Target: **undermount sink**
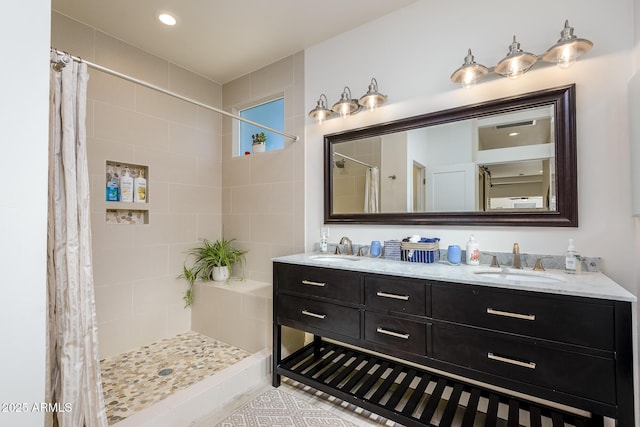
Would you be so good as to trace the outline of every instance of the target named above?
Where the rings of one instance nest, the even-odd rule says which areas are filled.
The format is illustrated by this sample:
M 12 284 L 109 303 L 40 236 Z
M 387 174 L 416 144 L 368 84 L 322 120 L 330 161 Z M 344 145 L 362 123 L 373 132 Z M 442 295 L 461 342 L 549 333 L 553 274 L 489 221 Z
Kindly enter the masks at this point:
M 472 272 L 475 274 L 484 277 L 510 281 L 529 282 L 556 283 L 565 281 L 564 279 L 558 276 L 543 272 L 526 270 L 504 268 L 499 270 L 494 269 L 486 270 L 479 270 Z
M 361 259 L 354 256 L 344 255 L 334 255 L 326 254 L 328 255 L 323 255 L 311 256 L 310 258 L 311 260 L 322 261 L 336 262 L 343 261 L 358 261 Z

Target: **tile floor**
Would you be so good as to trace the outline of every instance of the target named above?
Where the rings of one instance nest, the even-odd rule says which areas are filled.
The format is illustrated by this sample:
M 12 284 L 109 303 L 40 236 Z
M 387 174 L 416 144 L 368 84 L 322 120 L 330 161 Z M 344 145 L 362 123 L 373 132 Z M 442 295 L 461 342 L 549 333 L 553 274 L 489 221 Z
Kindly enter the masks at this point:
M 345 421 L 346 425 L 350 423 L 358 427 L 375 426 L 387 426 L 391 427 L 400 425 L 383 417 L 305 385 L 290 379 L 282 377 L 282 386 L 276 389 L 268 385 L 250 391 L 236 400 L 234 405 L 230 405 L 221 410 L 213 412 L 189 427 L 230 427 L 229 420 L 232 415 L 240 410 L 246 410 L 245 406 L 260 396 L 275 390 L 280 390 L 298 401 L 302 401 L 318 410 L 322 410 Z M 330 422 L 317 418 L 318 425 L 339 425 L 337 424 L 320 424 L 321 421 Z
M 184 389 L 225 368 L 249 356 L 248 352 L 221 342 L 207 336 L 193 332 L 187 332 L 119 355 L 101 360 L 102 381 L 108 421 L 110 425 L 122 420 L 136 412 L 153 405 L 175 392 Z

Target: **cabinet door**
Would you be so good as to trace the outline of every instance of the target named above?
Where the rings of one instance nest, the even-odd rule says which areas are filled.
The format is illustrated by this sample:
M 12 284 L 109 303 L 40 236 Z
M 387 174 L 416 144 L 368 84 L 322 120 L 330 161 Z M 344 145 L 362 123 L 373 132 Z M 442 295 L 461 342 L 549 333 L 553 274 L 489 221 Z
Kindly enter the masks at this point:
M 434 358 L 478 371 L 481 371 L 526 384 L 531 384 L 610 404 L 616 403 L 615 382 L 615 364 L 613 359 L 547 347 L 534 340 L 518 339 L 509 335 L 453 325 L 435 325 L 431 328 L 432 336 L 432 354 Z
M 447 286 L 436 285 L 432 286 L 432 313 L 434 318 L 448 321 L 546 339 L 607 350 L 613 350 L 614 342 L 614 311 L 612 305 L 583 299 L 526 292 L 519 292 L 476 286 L 457 286 L 452 284 Z
M 362 304 L 362 283 L 363 279 L 361 274 L 344 270 L 322 268 L 288 264 L 277 264 L 273 264 L 277 270 L 276 277 L 279 291 L 294 292 L 302 295 L 329 299 L 347 303 Z
M 365 278 L 365 305 L 367 309 L 376 309 L 391 312 L 411 314 L 423 316 L 428 315 L 427 310 L 432 306 L 428 300 L 430 293 L 428 283 L 422 280 L 400 279 L 402 278 L 370 276 Z

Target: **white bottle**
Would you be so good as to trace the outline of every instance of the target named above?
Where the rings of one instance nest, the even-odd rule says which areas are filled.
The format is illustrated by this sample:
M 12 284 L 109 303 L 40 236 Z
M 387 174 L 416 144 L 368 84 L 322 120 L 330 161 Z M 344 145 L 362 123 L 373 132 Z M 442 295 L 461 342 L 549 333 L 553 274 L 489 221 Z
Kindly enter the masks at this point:
M 321 227 L 321 231 L 320 252 L 324 253 L 328 252 L 328 241 L 329 231 L 328 227 Z
M 480 253 L 478 244 L 474 236 L 472 234 L 467 242 L 466 249 L 466 265 L 479 265 L 480 261 Z
M 146 203 L 146 180 L 144 177 L 144 170 L 140 169 L 136 178 L 133 179 L 134 202 L 141 203 Z
M 569 239 L 569 245 L 566 253 L 565 264 L 565 272 L 569 274 L 575 274 L 581 272 L 581 263 L 580 256 L 576 251 L 574 243 L 574 239 Z
M 120 176 L 120 202 L 133 202 L 133 191 L 134 189 L 133 178 L 130 176 L 128 167 L 125 167 L 122 178 Z

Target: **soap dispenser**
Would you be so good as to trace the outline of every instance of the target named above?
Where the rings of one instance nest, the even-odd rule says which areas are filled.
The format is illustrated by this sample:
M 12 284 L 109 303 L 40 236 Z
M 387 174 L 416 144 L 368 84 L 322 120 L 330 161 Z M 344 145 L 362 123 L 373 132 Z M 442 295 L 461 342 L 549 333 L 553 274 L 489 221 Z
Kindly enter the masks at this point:
M 480 255 L 479 246 L 474 236 L 472 234 L 467 242 L 466 249 L 466 261 L 467 265 L 479 265 L 480 261 Z
M 581 268 L 581 263 L 580 256 L 577 252 L 575 248 L 574 239 L 569 239 L 569 245 L 566 253 L 565 264 L 565 272 L 571 274 L 575 274 L 580 272 Z

